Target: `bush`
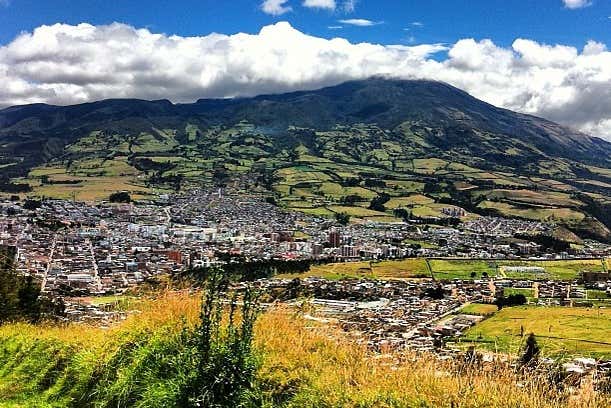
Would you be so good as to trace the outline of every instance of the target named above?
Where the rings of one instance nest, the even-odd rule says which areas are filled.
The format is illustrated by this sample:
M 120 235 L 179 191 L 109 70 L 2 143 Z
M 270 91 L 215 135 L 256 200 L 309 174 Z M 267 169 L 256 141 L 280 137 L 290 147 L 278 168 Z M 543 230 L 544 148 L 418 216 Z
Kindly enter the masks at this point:
M 42 202 L 38 200 L 26 199 L 23 205 L 23 207 L 24 209 L 29 210 L 35 210 L 41 207 L 42 206 Z
M 124 192 L 116 192 L 110 195 L 109 200 L 113 203 L 129 203 L 131 202 L 131 198 L 128 192 L 122 191 Z
M 373 198 L 369 206 L 369 209 L 376 211 L 382 212 L 386 212 L 386 207 L 383 205 L 386 203 L 390 200 L 390 196 L 388 194 L 384 193 L 380 193 L 379 195 Z
M 537 361 L 540 353 L 540 349 L 535 336 L 534 333 L 530 333 L 526 341 L 523 354 L 520 360 L 523 366 L 534 365 Z
M 351 216 L 344 212 L 340 212 L 335 214 L 335 218 L 338 223 L 344 226 L 348 225 Z
M 242 406 L 248 399 L 254 386 L 256 372 L 258 365 L 252 350 L 253 329 L 258 309 L 252 293 L 248 288 L 243 294 L 241 310 L 237 310 L 237 297 L 235 293 L 230 302 L 228 319 L 223 324 L 223 313 L 224 309 L 222 289 L 225 283 L 220 270 L 216 270 L 209 278 L 205 285 L 200 317 L 201 321 L 195 332 L 193 348 L 196 359 L 196 373 L 184 396 L 187 397 L 181 405 L 205 407 L 231 407 Z
M 525 295 L 521 294 L 512 294 L 506 297 L 502 296 L 496 299 L 496 304 L 499 310 L 506 306 L 517 306 L 526 304 L 527 302 Z

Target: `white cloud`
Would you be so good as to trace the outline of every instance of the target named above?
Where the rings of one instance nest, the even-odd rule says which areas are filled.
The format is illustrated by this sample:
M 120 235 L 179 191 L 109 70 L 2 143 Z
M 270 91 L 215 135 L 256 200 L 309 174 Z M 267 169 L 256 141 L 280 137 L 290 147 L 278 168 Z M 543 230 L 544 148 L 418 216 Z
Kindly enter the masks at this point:
M 10 0 L 0 0 L 0 6 L 7 7 L 10 5 Z
M 418 21 L 415 21 L 411 23 L 411 26 L 418 27 L 423 27 L 424 25 L 423 23 Z
M 355 12 L 357 0 L 345 0 L 342 7 L 344 12 L 349 13 Z
M 378 22 L 369 20 L 367 19 L 341 19 L 343 20 L 339 20 L 339 22 L 346 24 L 363 27 L 367 27 L 382 24 L 382 22 Z
M 261 10 L 266 13 L 272 15 L 276 16 L 284 14 L 288 12 L 292 11 L 292 7 L 285 5 L 289 0 L 264 0 L 261 4 Z
M 198 37 L 169 36 L 117 23 L 104 26 L 59 24 L 39 27 L 31 33 L 25 33 L 0 48 L 0 102 L 2 106 L 39 102 L 70 104 L 102 99 L 128 97 L 150 99 L 168 98 L 176 102 L 190 102 L 199 98 L 244 96 L 318 88 L 350 80 L 382 75 L 404 78 L 424 78 L 445 81 L 495 105 L 548 118 L 611 139 L 611 53 L 602 42 L 589 41 L 582 50 L 560 45 L 548 45 L 525 39 L 518 39 L 509 47 L 501 47 L 489 40 L 463 39 L 451 45 L 429 44 L 410 46 L 363 43 L 354 44 L 342 38 L 327 39 L 306 35 L 283 22 L 264 27 L 256 34 L 214 34 Z M 432 57 L 433 53 L 448 51 L 447 59 L 441 61 Z
M 338 30 L 343 28 L 343 26 L 337 25 L 333 26 L 329 26 L 326 28 L 333 30 Z
M 595 55 L 600 54 L 606 51 L 607 50 L 607 46 L 603 43 L 598 42 L 591 40 L 589 40 L 584 47 L 583 50 L 582 54 L 585 55 Z
M 566 8 L 573 9 L 577 9 L 587 7 L 591 5 L 593 1 L 589 0 L 563 0 L 563 2 Z
M 336 8 L 336 1 L 334 0 L 304 0 L 302 4 L 304 7 L 311 8 L 318 8 L 322 9 L 335 10 Z

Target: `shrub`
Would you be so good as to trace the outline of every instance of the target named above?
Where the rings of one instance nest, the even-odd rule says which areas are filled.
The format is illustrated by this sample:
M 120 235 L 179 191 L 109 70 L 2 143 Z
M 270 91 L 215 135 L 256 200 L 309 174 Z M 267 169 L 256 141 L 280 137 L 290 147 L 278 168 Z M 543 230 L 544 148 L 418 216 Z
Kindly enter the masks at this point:
M 348 224 L 350 220 L 350 215 L 344 212 L 340 212 L 335 214 L 335 218 L 338 223 L 344 226 L 348 225 Z
M 252 291 L 247 288 L 243 293 L 241 309 L 238 314 L 237 294 L 235 292 L 230 301 L 228 318 L 223 322 L 224 303 L 222 289 L 225 284 L 221 270 L 217 270 L 209 278 L 205 284 L 200 316 L 200 323 L 195 332 L 193 348 L 196 356 L 196 373 L 184 396 L 188 398 L 183 402 L 190 406 L 213 407 L 233 407 L 245 405 L 253 388 L 258 365 L 252 350 L 253 329 L 258 310 Z
M 131 202 L 131 198 L 128 192 L 123 191 L 121 192 L 116 192 L 111 194 L 109 198 L 110 202 L 117 203 L 129 203 Z

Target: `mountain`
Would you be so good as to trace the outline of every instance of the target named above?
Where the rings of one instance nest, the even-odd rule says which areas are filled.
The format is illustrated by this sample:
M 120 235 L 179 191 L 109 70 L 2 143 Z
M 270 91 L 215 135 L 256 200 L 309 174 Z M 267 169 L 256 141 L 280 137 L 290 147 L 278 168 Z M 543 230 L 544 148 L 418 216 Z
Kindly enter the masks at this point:
M 174 187 L 213 181 L 226 174 L 249 173 L 261 178 L 286 206 L 306 211 L 330 214 L 351 196 L 349 205 L 365 207 L 374 196 L 393 197 L 386 216 L 390 216 L 393 205 L 431 216 L 439 213 L 439 206 L 457 204 L 475 213 L 498 213 L 508 216 L 545 220 L 565 226 L 581 234 L 606 239 L 610 238 L 611 168 L 611 143 L 536 117 L 497 108 L 445 83 L 374 78 L 315 90 L 228 100 L 200 100 L 191 104 L 174 104 L 168 101 L 108 100 L 65 107 L 40 104 L 13 107 L 0 111 L 0 163 L 6 189 L 15 189 L 11 184 L 29 183 L 36 193 L 52 195 L 74 189 L 85 192 L 92 184 L 113 181 L 126 183 L 143 194 L 155 187 Z

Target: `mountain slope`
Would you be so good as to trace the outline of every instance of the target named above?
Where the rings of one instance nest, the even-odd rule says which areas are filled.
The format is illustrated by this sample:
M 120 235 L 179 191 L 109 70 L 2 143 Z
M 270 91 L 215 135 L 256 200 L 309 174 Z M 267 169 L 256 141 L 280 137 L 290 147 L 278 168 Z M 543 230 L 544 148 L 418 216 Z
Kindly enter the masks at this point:
M 569 129 L 546 120 L 494 107 L 444 83 L 373 78 L 317 90 L 230 100 L 201 100 L 191 104 L 173 104 L 169 101 L 109 100 L 64 107 L 41 104 L 13 107 L 0 111 L 0 164 L 4 181 L 18 176 L 36 188 L 42 176 L 60 184 L 67 179 L 77 186 L 91 184 L 93 177 L 136 177 L 143 187 L 197 184 L 223 172 L 252 173 L 265 176 L 266 184 L 291 206 L 297 207 L 295 201 L 314 205 L 321 200 L 340 200 L 354 194 L 361 199 L 384 193 L 399 198 L 420 192 L 436 202 L 449 200 L 478 212 L 497 211 L 505 215 L 553 220 L 580 232 L 589 232 L 598 237 L 608 237 L 611 189 L 611 143 Z M 382 186 L 392 180 L 419 183 L 422 188 L 392 190 Z M 501 191 L 545 192 L 545 195 L 508 193 Z M 51 165 L 65 170 L 62 176 L 48 170 Z M 345 186 L 350 178 L 360 179 L 358 186 Z M 123 168 L 113 174 L 108 167 Z M 48 186 L 38 192 L 49 192 Z
M 384 128 L 393 128 L 407 121 L 420 121 L 429 126 L 468 128 L 499 134 L 533 145 L 546 154 L 567 158 L 609 163 L 611 159 L 611 144 L 542 119 L 501 109 L 476 99 L 458 89 L 443 83 L 427 81 L 401 81 L 376 78 L 364 81 L 354 81 L 316 91 L 308 91 L 277 95 L 266 95 L 253 98 L 232 100 L 200 100 L 193 104 L 172 105 L 169 101 L 111 100 L 65 107 L 50 106 L 41 104 L 10 108 L 0 111 L 0 133 L 3 137 L 62 136 L 68 132 L 74 138 L 84 131 L 103 124 L 118 131 L 150 130 L 154 125 L 163 126 L 174 125 L 192 119 L 208 124 L 231 125 L 243 120 L 261 126 L 283 130 L 289 125 L 319 129 L 328 129 L 338 124 L 375 123 Z

